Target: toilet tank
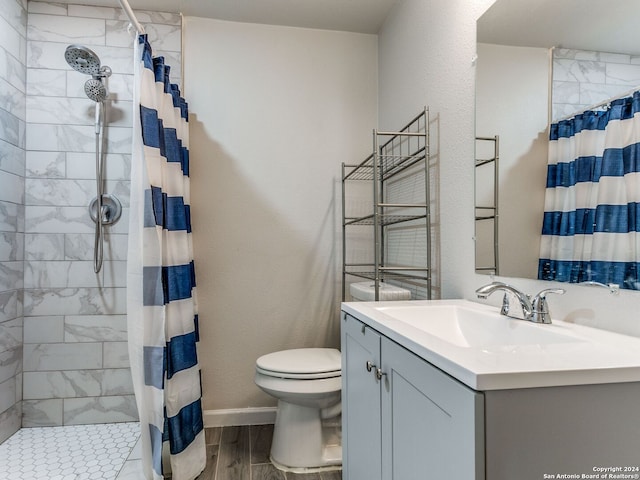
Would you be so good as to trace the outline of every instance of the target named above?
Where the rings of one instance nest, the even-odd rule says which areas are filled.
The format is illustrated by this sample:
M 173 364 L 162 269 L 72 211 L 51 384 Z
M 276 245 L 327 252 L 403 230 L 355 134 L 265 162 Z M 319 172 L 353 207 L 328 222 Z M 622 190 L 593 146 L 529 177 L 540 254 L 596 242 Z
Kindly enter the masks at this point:
M 382 282 L 379 285 L 379 301 L 406 300 L 411 300 L 411 292 L 407 289 L 386 283 Z M 375 283 L 372 281 L 367 281 L 365 282 L 358 282 L 350 284 L 350 295 L 354 301 L 375 301 Z

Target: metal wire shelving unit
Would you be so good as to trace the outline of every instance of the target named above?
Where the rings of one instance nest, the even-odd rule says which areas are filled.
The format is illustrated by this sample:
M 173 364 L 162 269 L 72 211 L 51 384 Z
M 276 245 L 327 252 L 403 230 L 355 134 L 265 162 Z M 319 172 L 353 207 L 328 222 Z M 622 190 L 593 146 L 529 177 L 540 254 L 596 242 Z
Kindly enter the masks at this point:
M 489 158 L 476 158 L 475 162 L 476 174 L 476 182 L 478 177 L 478 168 L 482 167 L 487 168 L 492 168 L 492 178 L 493 186 L 492 205 L 475 205 L 476 241 L 478 241 L 478 235 L 479 223 L 491 222 L 492 237 L 493 259 L 492 265 L 478 265 L 478 246 L 476 246 L 476 272 L 479 273 L 498 275 L 500 273 L 499 256 L 499 135 L 491 137 L 484 137 L 480 136 L 476 137 L 476 152 L 479 152 L 478 144 L 484 144 L 490 146 L 490 154 Z
M 426 288 L 426 298 L 431 299 L 431 230 L 429 170 L 429 111 L 426 106 L 421 112 L 398 131 L 385 131 L 373 130 L 373 153 L 356 165 L 342 164 L 342 207 L 343 287 L 342 300 L 346 300 L 347 280 L 351 276 L 373 281 L 375 289 L 375 301 L 379 300 L 380 283 L 389 279 Z M 424 251 L 420 257 L 425 260 L 419 264 L 392 265 L 387 262 L 387 247 L 389 227 L 402 224 L 408 228 L 423 229 L 425 234 Z M 348 229 L 355 226 L 373 227 L 372 238 L 374 246 L 373 261 L 362 263 L 349 262 L 347 257 Z M 420 174 L 424 177 L 424 202 L 394 202 L 388 192 L 389 181 L 402 175 L 410 176 Z M 355 217 L 347 216 L 347 190 L 352 182 L 369 182 L 373 191 L 372 213 Z

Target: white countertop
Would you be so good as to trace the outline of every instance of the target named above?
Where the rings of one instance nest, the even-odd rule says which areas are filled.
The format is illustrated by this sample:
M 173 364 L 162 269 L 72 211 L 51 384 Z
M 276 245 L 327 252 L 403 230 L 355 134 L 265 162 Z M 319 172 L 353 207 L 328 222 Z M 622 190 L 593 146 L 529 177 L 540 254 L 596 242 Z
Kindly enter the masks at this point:
M 343 303 L 341 309 L 473 389 L 478 390 L 495 390 L 589 384 L 640 382 L 640 338 L 610 332 L 554 320 L 551 325 L 535 325 L 535 327 L 570 337 L 570 341 L 565 343 L 510 345 L 496 345 L 477 347 L 459 346 L 428 333 L 428 329 L 418 328 L 384 313 L 384 307 L 424 307 L 424 323 L 429 321 L 429 307 L 452 305 L 468 307 L 493 314 L 500 311 L 495 307 L 465 300 L 434 300 L 430 301 L 356 302 Z M 507 319 L 508 322 L 524 322 L 524 320 Z

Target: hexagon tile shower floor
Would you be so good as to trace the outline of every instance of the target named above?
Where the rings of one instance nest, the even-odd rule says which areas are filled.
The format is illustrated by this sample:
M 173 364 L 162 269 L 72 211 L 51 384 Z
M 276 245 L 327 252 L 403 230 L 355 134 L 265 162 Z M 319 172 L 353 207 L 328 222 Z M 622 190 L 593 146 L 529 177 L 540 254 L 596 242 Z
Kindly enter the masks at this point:
M 140 427 L 138 423 L 130 423 L 105 424 L 52 427 L 23 428 L 0 445 L 0 480 L 29 480 L 36 479 L 59 480 L 115 480 L 138 440 Z

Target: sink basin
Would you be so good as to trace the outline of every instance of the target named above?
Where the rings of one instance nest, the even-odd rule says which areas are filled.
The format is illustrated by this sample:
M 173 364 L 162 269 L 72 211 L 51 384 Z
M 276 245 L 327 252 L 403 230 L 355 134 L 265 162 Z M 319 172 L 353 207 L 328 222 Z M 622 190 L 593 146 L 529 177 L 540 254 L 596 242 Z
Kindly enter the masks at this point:
M 493 390 L 593 384 L 640 382 L 640 338 L 620 334 L 554 319 L 553 324 L 538 324 L 501 315 L 497 307 L 461 299 L 444 300 L 421 300 L 385 302 L 347 302 L 342 304 L 343 312 L 405 348 L 475 390 Z
M 383 302 L 347 302 L 342 305 L 343 311 L 385 337 L 395 342 L 475 390 L 494 390 L 608 383 L 640 382 L 640 338 L 628 336 L 563 321 L 555 321 L 548 326 L 502 316 L 497 307 L 461 299 Z
M 398 321 L 411 326 L 456 346 L 471 348 L 518 345 L 546 345 L 579 342 L 583 340 L 555 330 L 552 325 L 539 325 L 526 321 L 509 318 L 494 311 L 472 308 L 461 305 L 440 305 L 427 308 L 415 306 L 389 306 L 375 307 L 378 311 Z

